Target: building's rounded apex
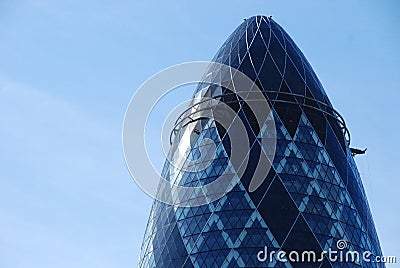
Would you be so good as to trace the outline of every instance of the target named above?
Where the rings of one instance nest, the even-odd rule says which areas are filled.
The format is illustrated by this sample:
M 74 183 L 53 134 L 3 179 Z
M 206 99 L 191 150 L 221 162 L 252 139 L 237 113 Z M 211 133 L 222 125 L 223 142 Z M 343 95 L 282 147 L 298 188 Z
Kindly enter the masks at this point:
M 258 20 L 263 19 L 267 20 L 272 19 L 272 15 L 267 15 L 269 16 L 263 15 L 255 15 L 244 19 L 245 21 L 250 20 Z

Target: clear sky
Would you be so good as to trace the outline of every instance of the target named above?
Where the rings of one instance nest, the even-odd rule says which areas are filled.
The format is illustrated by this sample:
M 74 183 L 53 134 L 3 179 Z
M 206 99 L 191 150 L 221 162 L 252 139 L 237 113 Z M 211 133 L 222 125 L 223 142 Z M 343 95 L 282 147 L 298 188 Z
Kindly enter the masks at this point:
M 398 229 L 400 205 L 399 190 L 400 186 L 398 149 L 400 81 L 399 69 L 400 5 L 397 1 L 200 1 L 56 1 L 44 0 L 20 1 L 2 0 L 0 6 L 0 267 L 9 268 L 86 267 L 135 267 L 152 200 L 138 188 L 131 178 L 124 163 L 121 141 L 121 128 L 125 109 L 133 93 L 149 76 L 166 67 L 186 61 L 210 60 L 227 37 L 246 17 L 259 14 L 270 15 L 285 28 L 312 64 L 334 106 L 344 117 L 351 132 L 353 147 L 368 148 L 366 156 L 358 156 L 357 160 L 371 206 L 384 254 L 400 256 L 400 237 Z M 149 130 L 159 134 L 159 127 L 150 125 Z

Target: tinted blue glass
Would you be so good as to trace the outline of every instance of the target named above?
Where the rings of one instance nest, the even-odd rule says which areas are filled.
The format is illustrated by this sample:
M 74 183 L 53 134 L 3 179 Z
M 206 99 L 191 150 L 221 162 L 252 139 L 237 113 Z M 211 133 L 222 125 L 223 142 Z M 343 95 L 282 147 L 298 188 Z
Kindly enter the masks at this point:
M 378 263 L 331 264 L 326 258 L 323 263 L 302 265 L 277 262 L 259 263 L 255 255 L 266 246 L 273 250 L 313 250 L 317 252 L 330 247 L 335 250 L 337 240 L 344 239 L 350 243 L 352 249 L 362 251 L 369 250 L 375 255 L 382 254 L 371 214 L 361 180 L 336 114 L 322 86 L 307 59 L 286 32 L 272 18 L 257 16 L 245 20 L 230 36 L 218 51 L 213 60 L 240 69 L 261 87 L 272 108 L 277 135 L 276 154 L 273 161 L 273 167 L 259 188 L 252 193 L 247 190 L 260 154 L 260 132 L 255 117 L 247 107 L 239 104 L 239 99 L 231 91 L 223 90 L 225 95 L 221 100 L 229 105 L 237 113 L 244 124 L 249 138 L 254 145 L 249 154 L 250 163 L 243 176 L 230 192 L 219 200 L 203 206 L 186 208 L 174 207 L 155 202 L 153 206 L 143 241 L 139 267 L 385 267 Z M 201 141 L 208 138 L 216 142 L 217 154 L 211 157 L 211 165 L 204 170 L 199 169 L 191 172 L 182 171 L 179 184 L 193 186 L 208 184 L 213 181 L 228 168 L 231 149 L 230 139 L 220 125 L 210 120 L 204 120 L 197 142 L 188 149 L 188 159 L 195 160 L 200 158 Z M 167 162 L 162 173 L 171 180 L 176 176 Z M 211 87 L 211 95 L 215 97 L 216 87 Z M 196 91 L 204 88 L 202 83 Z

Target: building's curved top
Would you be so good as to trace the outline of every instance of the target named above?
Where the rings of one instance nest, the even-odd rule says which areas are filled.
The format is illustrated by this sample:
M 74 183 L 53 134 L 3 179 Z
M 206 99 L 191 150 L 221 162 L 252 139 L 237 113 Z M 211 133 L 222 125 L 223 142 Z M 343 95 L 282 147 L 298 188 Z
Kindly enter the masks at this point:
M 221 47 L 215 56 L 213 61 L 229 65 L 242 71 L 254 80 L 258 80 L 259 86 L 266 91 L 278 91 L 287 90 L 294 94 L 310 97 L 327 105 L 331 106 L 327 96 L 321 84 L 309 63 L 301 51 L 287 33 L 270 17 L 258 15 L 246 19 L 242 23 L 228 38 Z M 285 79 L 289 85 L 283 85 Z M 283 76 L 284 79 L 275 79 Z M 291 81 L 296 84 L 290 84 Z
M 282 118 L 290 117 L 296 123 L 300 117 L 301 109 L 308 110 L 317 115 L 312 122 L 321 140 L 325 141 L 326 130 L 321 121 L 324 116 L 322 114 L 328 115 L 334 126 L 334 130 L 344 151 L 346 149 L 345 140 L 349 141 L 349 133 L 341 116 L 334 110 L 322 85 L 306 58 L 284 29 L 269 16 L 257 15 L 244 20 L 223 44 L 216 54 L 212 61 L 228 65 L 241 71 L 251 78 L 265 94 L 266 98 Z M 296 124 L 291 125 L 285 125 L 293 136 Z M 202 89 L 202 84 L 197 89 L 196 93 Z

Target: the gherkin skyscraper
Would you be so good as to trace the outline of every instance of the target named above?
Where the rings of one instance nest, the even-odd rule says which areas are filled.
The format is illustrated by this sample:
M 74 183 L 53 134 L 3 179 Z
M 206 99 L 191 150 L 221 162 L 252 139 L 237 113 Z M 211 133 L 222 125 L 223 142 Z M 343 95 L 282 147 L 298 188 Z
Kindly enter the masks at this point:
M 304 55 L 285 31 L 269 17 L 255 16 L 244 21 L 231 35 L 218 51 L 213 61 L 230 66 L 247 75 L 260 89 L 271 110 L 276 134 L 275 153 L 269 171 L 255 191 L 249 191 L 250 178 L 253 174 L 261 149 L 260 143 L 265 131 L 254 124 L 254 114 L 231 90 L 213 85 L 199 85 L 195 97 L 200 93 L 225 103 L 234 110 L 244 125 L 251 145 L 248 156 L 249 164 L 241 177 L 224 196 L 208 204 L 188 207 L 174 206 L 155 201 L 152 207 L 140 254 L 139 267 L 350 267 L 384 267 L 384 265 L 363 259 L 362 253 L 368 251 L 372 257 L 382 255 L 377 235 L 361 179 L 353 158 L 357 150 L 350 149 L 350 136 L 342 116 L 334 109 L 316 75 Z M 202 151 L 204 157 L 209 158 L 210 165 L 205 169 L 181 170 L 177 181 L 177 172 L 167 160 L 163 170 L 163 176 L 182 185 L 199 185 L 211 182 L 230 167 L 231 139 L 225 136 L 225 132 L 218 123 L 209 118 L 200 118 L 195 129 L 187 148 L 186 157 L 197 158 Z M 267 248 L 269 252 L 297 252 L 312 251 L 319 254 L 324 251 L 355 251 L 360 253 L 360 257 L 344 261 L 330 259 L 326 255 L 313 261 L 280 260 L 277 256 L 260 260 L 260 253 Z M 216 145 L 214 154 L 205 155 L 202 140 L 212 140 Z M 339 248 L 338 240 L 346 243 L 346 249 Z

